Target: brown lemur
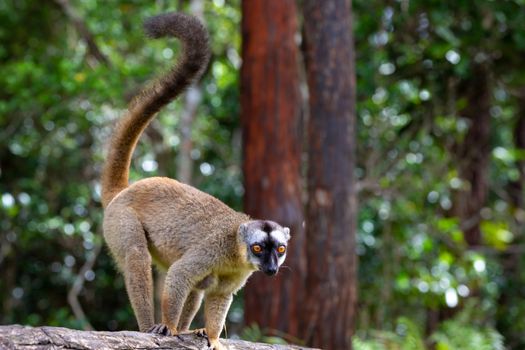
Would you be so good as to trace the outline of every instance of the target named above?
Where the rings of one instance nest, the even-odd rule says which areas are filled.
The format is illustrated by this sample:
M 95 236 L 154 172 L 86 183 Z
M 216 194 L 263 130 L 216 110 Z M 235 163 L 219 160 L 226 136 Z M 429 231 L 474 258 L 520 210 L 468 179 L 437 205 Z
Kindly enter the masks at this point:
M 150 18 L 145 23 L 145 31 L 151 37 L 175 36 L 183 43 L 183 53 L 174 68 L 137 96 L 117 125 L 111 137 L 107 158 L 102 173 L 102 203 L 105 210 L 103 227 L 105 240 L 124 277 L 128 295 L 141 331 L 177 335 L 187 331 L 204 297 L 205 328 L 194 332 L 207 335 L 211 348 L 224 349 L 219 339 L 232 298 L 254 271 L 261 270 L 269 275 L 275 275 L 285 258 L 290 233 L 288 228 L 268 220 L 252 220 L 246 215 L 233 210 L 219 200 L 190 186 L 168 178 L 152 177 L 127 185 L 132 153 L 141 134 L 160 109 L 176 97 L 190 84 L 201 76 L 208 63 L 210 55 L 207 30 L 196 18 L 178 13 L 169 13 Z M 152 263 L 168 270 L 161 301 L 162 311 L 162 324 L 154 324 Z

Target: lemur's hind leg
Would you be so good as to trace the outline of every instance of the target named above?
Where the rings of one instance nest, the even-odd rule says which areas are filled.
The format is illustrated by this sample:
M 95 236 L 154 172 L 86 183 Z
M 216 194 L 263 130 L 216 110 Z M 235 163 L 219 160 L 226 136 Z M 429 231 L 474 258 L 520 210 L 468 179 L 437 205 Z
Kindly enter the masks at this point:
M 138 322 L 140 331 L 147 331 L 154 323 L 153 293 L 151 259 L 147 246 L 141 246 L 139 247 L 132 247 L 126 255 L 125 262 L 125 282 L 127 291 Z
M 111 211 L 111 207 L 106 211 L 107 224 L 104 228 L 105 239 L 116 260 L 118 265 L 124 276 L 126 289 L 139 326 L 140 331 L 148 331 L 154 324 L 153 289 L 152 266 L 152 259 L 148 249 L 147 239 L 142 225 L 133 209 L 128 208 Z

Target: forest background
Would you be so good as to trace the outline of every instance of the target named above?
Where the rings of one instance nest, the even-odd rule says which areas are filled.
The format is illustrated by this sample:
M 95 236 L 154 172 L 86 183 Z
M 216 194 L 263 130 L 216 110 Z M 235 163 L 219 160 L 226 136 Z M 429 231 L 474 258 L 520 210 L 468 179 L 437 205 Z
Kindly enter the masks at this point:
M 488 1 L 356 0 L 352 2 L 356 90 L 354 189 L 359 199 L 354 245 L 347 253 L 358 255 L 357 304 L 351 315 L 355 326 L 354 347 L 358 349 L 525 349 L 525 204 L 523 200 L 525 169 L 525 0 Z M 217 197 L 239 211 L 243 209 L 243 195 L 251 190 L 243 182 L 241 109 L 242 9 L 248 1 L 129 1 L 61 0 L 51 1 L 9 0 L 0 2 L 0 196 L 0 324 L 56 325 L 83 329 L 116 330 L 137 328 L 121 279 L 102 243 L 99 175 L 110 130 L 128 102 L 147 80 L 169 66 L 178 54 L 178 43 L 144 40 L 142 19 L 161 12 L 180 10 L 201 16 L 210 30 L 213 60 L 201 83 L 159 115 L 142 138 L 133 159 L 132 180 L 157 175 L 179 178 Z M 228 316 L 228 336 L 240 336 L 251 340 L 320 343 L 271 324 L 244 322 L 255 310 L 245 306 L 240 292 Z M 302 10 L 308 0 L 291 6 L 297 22 L 295 37 L 299 67 L 306 67 L 304 38 L 306 23 Z M 301 109 L 298 131 L 306 130 L 308 103 L 307 73 L 297 75 Z M 294 268 L 281 272 L 282 278 L 293 278 Z M 263 163 L 269 172 L 279 171 Z M 306 150 L 309 140 L 301 138 Z

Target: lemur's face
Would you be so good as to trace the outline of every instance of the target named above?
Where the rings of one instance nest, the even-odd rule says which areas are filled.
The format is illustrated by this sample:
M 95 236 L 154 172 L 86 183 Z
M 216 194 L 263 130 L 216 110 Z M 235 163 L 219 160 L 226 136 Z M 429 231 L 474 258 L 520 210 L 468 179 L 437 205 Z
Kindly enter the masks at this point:
M 240 232 L 247 247 L 247 255 L 248 261 L 255 265 L 258 269 L 271 276 L 277 274 L 279 268 L 284 261 L 286 256 L 288 242 L 290 238 L 290 232 L 289 228 L 281 226 L 273 221 L 263 220 L 254 220 L 241 225 Z

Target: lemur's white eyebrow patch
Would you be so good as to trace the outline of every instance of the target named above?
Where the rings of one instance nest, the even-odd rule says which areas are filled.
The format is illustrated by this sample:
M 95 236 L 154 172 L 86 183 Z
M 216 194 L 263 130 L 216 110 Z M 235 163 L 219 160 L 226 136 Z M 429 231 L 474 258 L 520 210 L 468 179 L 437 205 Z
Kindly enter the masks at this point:
M 266 240 L 268 236 L 269 235 L 265 232 L 260 230 L 255 230 L 248 238 L 249 240 L 249 244 L 260 243 Z
M 287 241 L 285 235 L 282 231 L 279 230 L 275 230 L 270 232 L 270 235 L 273 239 L 282 244 L 285 244 Z

